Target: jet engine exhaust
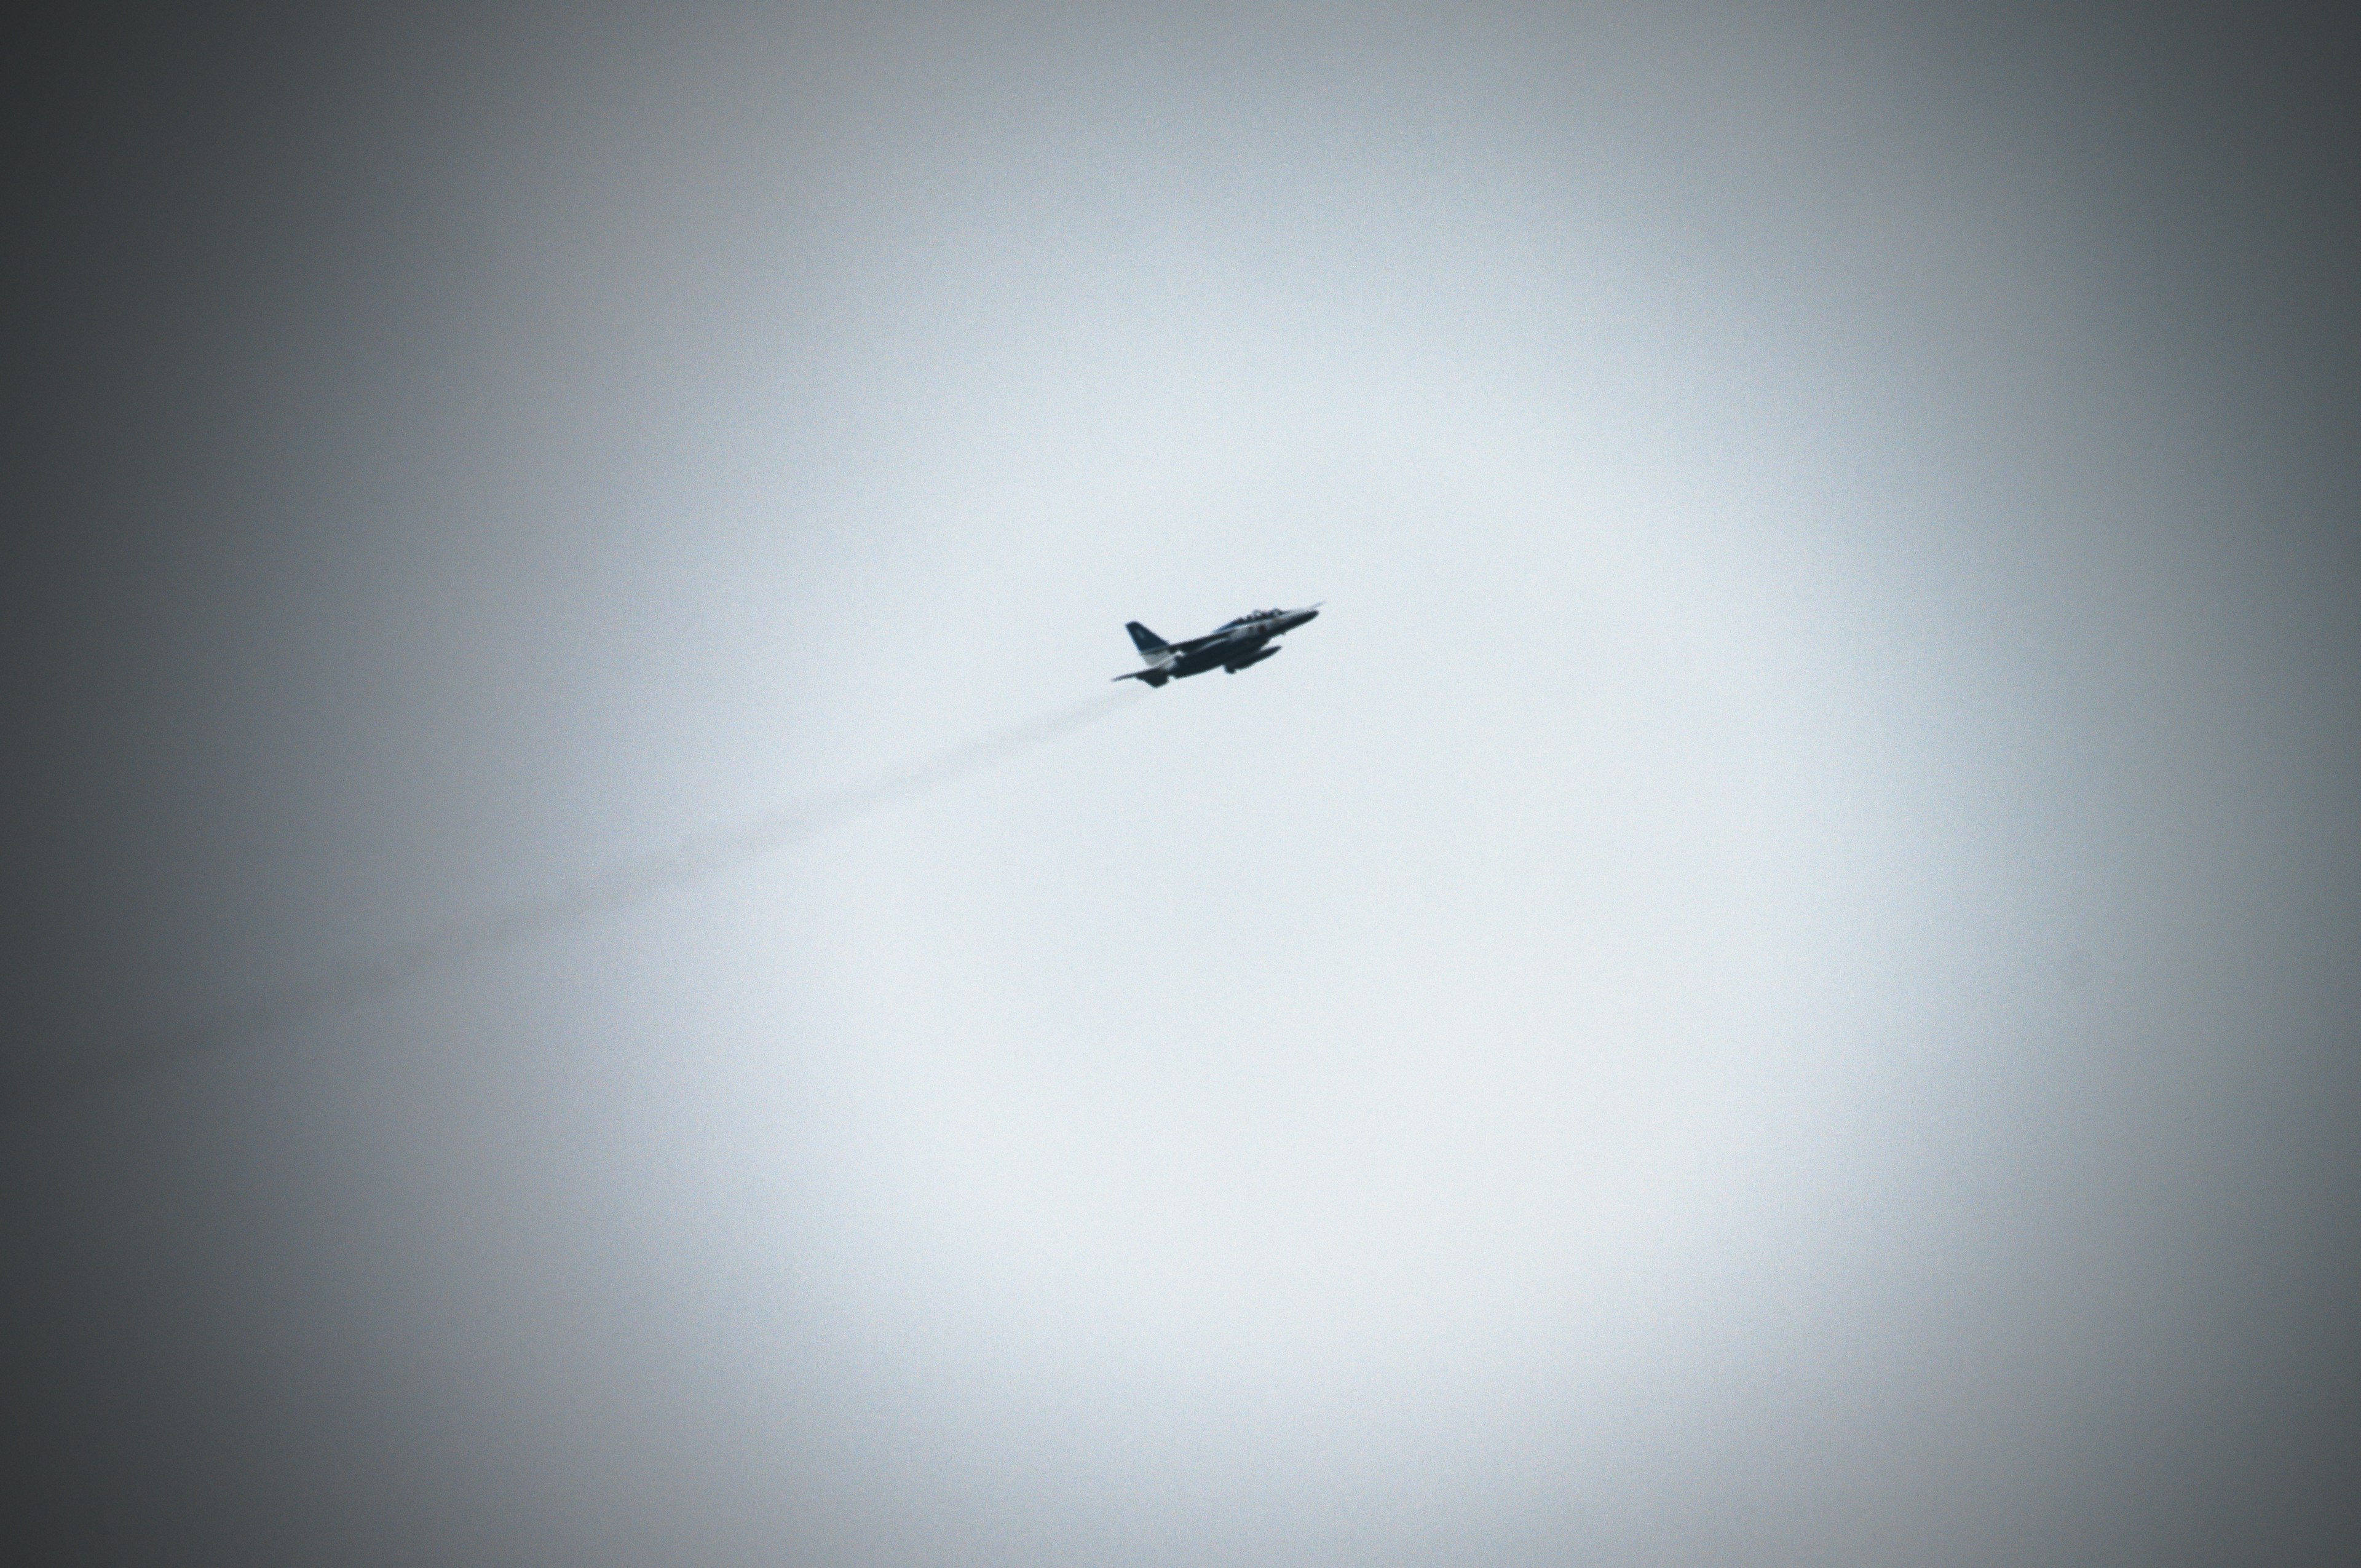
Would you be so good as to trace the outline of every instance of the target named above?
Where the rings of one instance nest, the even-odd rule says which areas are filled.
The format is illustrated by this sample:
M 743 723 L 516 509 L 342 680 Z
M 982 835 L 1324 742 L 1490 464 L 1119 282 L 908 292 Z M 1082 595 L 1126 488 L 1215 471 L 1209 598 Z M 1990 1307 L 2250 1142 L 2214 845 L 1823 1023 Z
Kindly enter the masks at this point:
M 16 1113 L 98 1090 L 109 1082 L 163 1069 L 193 1056 L 253 1041 L 393 992 L 436 971 L 462 966 L 646 901 L 827 831 L 870 811 L 940 787 L 1105 718 L 1138 698 L 1126 691 L 1096 696 L 957 745 L 888 773 L 609 869 L 548 897 L 450 923 L 390 947 L 336 973 L 256 993 L 199 1023 L 97 1049 L 79 1065 L 18 1081 L 0 1092 L 0 1113 Z

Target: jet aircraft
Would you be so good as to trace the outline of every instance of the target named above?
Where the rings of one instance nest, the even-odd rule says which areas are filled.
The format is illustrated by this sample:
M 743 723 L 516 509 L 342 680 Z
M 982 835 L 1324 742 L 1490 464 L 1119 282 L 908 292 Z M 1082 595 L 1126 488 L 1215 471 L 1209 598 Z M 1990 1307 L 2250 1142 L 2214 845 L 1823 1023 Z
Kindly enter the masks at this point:
M 1209 634 L 1170 645 L 1137 620 L 1126 626 L 1148 667 L 1117 676 L 1114 680 L 1137 679 L 1157 688 L 1171 679 L 1190 676 L 1219 667 L 1234 674 L 1282 651 L 1271 640 L 1315 619 L 1321 607 L 1317 605 L 1302 609 L 1257 610 L 1233 620 Z

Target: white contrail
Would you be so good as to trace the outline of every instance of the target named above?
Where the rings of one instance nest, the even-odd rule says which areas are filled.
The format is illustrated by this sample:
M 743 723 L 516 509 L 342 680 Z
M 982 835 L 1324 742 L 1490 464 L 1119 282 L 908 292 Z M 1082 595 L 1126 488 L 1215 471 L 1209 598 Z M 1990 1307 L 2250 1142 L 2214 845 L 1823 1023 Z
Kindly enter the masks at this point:
M 1108 716 L 1139 698 L 1126 690 L 1097 696 L 960 744 L 895 772 L 608 870 L 554 895 L 450 924 L 392 946 L 339 972 L 247 997 L 200 1023 L 100 1052 L 12 1086 L 0 1102 L 13 1111 L 85 1091 L 109 1080 L 160 1067 L 192 1054 L 260 1037 L 359 1003 L 442 969 L 456 967 L 635 904 L 745 862 L 885 805 L 949 782 Z

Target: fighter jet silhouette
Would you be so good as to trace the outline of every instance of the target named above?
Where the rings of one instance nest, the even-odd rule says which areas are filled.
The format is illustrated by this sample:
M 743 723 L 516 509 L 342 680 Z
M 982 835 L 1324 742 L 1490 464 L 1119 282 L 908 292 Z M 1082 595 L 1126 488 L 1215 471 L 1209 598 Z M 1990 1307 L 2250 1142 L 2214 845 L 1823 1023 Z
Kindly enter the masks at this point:
M 1209 634 L 1175 644 L 1168 643 L 1137 620 L 1126 626 L 1148 667 L 1113 678 L 1116 680 L 1137 679 L 1158 688 L 1170 679 L 1191 676 L 1218 667 L 1234 674 L 1282 651 L 1271 640 L 1316 618 L 1320 605 L 1302 609 L 1258 610 L 1233 620 Z

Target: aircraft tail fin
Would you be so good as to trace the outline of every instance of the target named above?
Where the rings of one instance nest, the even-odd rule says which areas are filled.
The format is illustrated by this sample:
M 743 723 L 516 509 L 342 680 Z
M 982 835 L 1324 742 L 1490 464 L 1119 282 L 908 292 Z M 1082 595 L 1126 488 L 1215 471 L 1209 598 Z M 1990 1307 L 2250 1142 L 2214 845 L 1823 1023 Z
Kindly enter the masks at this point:
M 1132 621 L 1126 626 L 1147 668 L 1115 679 L 1138 678 L 1152 686 L 1159 686 L 1170 678 L 1170 671 L 1179 656 L 1176 651 L 1155 633 L 1139 622 Z

